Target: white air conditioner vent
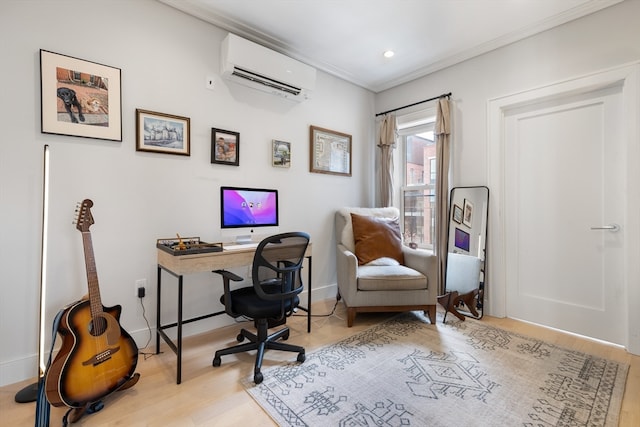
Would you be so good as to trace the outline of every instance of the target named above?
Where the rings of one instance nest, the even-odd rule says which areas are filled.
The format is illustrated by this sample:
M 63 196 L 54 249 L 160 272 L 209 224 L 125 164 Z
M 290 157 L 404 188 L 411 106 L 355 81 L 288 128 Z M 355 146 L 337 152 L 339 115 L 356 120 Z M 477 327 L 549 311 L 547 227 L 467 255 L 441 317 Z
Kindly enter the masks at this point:
M 221 56 L 221 70 L 223 77 L 231 81 L 292 100 L 301 101 L 309 98 L 311 93 L 315 86 L 316 70 L 309 66 L 298 61 L 245 39 L 230 34 L 222 41 Z

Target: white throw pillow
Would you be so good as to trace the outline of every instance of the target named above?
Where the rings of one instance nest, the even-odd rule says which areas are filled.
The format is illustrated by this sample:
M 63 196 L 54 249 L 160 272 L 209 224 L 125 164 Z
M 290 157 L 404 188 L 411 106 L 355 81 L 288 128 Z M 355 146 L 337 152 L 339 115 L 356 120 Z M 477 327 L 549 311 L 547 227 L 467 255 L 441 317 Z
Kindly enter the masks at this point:
M 371 266 L 397 266 L 401 264 L 395 259 L 387 257 L 383 257 L 376 259 L 364 265 Z

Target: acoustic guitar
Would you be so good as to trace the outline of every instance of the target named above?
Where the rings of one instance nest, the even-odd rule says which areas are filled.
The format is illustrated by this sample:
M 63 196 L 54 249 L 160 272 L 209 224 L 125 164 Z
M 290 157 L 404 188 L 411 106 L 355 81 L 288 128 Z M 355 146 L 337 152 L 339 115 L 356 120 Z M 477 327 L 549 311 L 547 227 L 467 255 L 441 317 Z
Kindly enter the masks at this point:
M 118 324 L 122 306 L 104 307 L 101 301 L 92 243 L 89 228 L 94 222 L 90 209 L 93 205 L 92 200 L 86 199 L 79 205 L 76 228 L 82 233 L 88 286 L 88 296 L 64 308 L 57 332 L 62 339 L 62 345 L 46 373 L 45 388 L 47 400 L 54 406 L 66 406 L 74 408 L 82 408 L 117 390 L 127 388 L 136 383 L 140 374 L 134 374 L 138 358 L 138 349 L 134 339 Z

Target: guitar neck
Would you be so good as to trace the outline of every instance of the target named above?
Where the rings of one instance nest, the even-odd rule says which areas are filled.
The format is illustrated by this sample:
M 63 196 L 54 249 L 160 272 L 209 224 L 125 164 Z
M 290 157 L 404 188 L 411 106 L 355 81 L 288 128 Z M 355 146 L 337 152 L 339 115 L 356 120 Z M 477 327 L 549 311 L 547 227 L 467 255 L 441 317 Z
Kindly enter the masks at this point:
M 94 254 L 93 250 L 91 234 L 87 231 L 83 231 L 82 233 L 85 258 L 85 263 L 89 294 L 90 308 L 92 317 L 94 318 L 103 312 L 103 306 L 101 300 Z

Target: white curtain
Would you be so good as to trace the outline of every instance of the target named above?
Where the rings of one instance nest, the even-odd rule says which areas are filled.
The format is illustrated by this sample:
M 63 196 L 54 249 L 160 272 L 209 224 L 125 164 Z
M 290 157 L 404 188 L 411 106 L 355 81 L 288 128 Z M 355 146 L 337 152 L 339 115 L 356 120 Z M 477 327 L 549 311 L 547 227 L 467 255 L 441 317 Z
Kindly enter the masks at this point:
M 380 207 L 387 207 L 392 205 L 393 201 L 393 149 L 395 148 L 397 131 L 396 126 L 396 117 L 392 114 L 386 114 L 380 123 L 379 130 L 379 140 L 377 145 L 380 149 L 379 166 L 379 177 L 380 181 L 379 190 L 379 195 Z
M 437 176 L 436 179 L 437 184 L 436 195 L 436 212 L 435 249 L 437 258 L 438 270 L 437 285 L 438 295 L 444 294 L 444 286 L 446 270 L 447 252 L 447 244 L 449 181 L 450 147 L 451 120 L 450 107 L 450 102 L 448 98 L 443 97 L 438 100 L 435 126 L 436 156 L 437 160 L 436 171 Z

